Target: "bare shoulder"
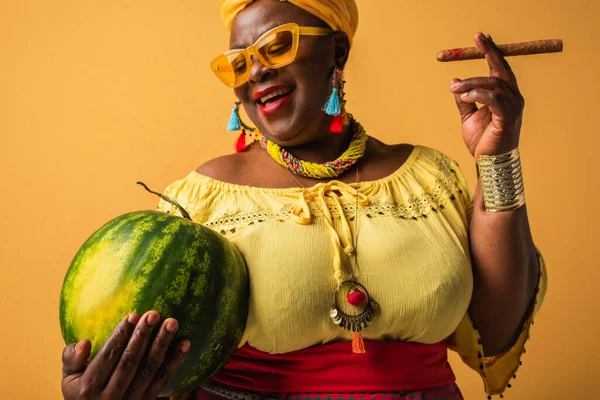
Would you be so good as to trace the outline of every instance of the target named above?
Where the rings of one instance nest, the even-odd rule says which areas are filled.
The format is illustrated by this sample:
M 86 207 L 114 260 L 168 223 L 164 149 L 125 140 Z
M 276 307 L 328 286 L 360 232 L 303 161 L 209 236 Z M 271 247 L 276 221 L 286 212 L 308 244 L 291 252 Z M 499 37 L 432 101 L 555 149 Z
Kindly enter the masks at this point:
M 224 182 L 235 184 L 241 184 L 245 185 L 249 184 L 248 178 L 253 174 L 248 173 L 256 163 L 257 153 L 260 153 L 260 149 L 256 146 L 252 146 L 245 152 L 229 154 L 212 159 L 199 166 L 196 170 L 199 174 Z
M 397 144 L 389 145 L 373 137 L 369 137 L 369 143 L 367 147 L 367 153 L 365 154 L 366 164 L 369 166 L 367 179 L 378 179 L 389 175 L 395 172 L 403 165 L 413 152 L 415 146 L 411 144 Z
M 384 156 L 388 156 L 392 158 L 407 158 L 416 146 L 412 144 L 403 143 L 397 144 L 389 144 L 385 143 L 378 139 L 374 137 L 369 137 L 369 144 L 368 148 L 379 157 Z
M 387 165 L 389 169 L 396 170 L 410 157 L 415 147 L 414 145 L 406 143 L 394 144 L 387 144 L 378 139 L 371 137 L 369 139 L 370 153 L 370 157 L 379 167 L 383 167 L 383 165 Z
M 245 161 L 242 155 L 236 153 L 222 156 L 212 159 L 199 166 L 196 170 L 197 173 L 224 182 L 235 183 L 235 178 L 243 169 L 243 165 Z

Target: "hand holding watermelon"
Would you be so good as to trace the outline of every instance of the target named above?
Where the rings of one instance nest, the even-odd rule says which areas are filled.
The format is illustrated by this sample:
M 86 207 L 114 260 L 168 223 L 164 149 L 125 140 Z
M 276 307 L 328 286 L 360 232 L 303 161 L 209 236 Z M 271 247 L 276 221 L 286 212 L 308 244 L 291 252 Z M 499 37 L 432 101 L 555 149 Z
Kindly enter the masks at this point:
M 76 344 L 71 344 L 65 347 L 63 353 L 63 365 L 62 392 L 65 399 L 156 399 L 164 388 L 172 375 L 190 348 L 190 341 L 184 340 L 168 351 L 179 325 L 175 319 L 169 317 L 159 326 L 160 316 L 155 310 L 144 314 L 141 318 L 135 314 L 131 314 L 120 322 L 90 363 L 86 363 L 91 352 L 91 342 L 85 339 Z
M 115 218 L 100 228 L 84 243 L 75 256 L 65 277 L 60 298 L 60 324 L 65 343 L 69 344 L 63 354 L 63 392 L 66 398 L 90 399 L 155 398 L 161 391 L 166 394 L 190 392 L 214 375 L 222 367 L 241 341 L 248 312 L 249 281 L 247 268 L 242 255 L 234 244 L 218 233 L 193 221 L 187 212 L 175 201 L 156 192 L 152 192 L 175 205 L 183 216 L 157 211 L 135 211 Z M 161 325 L 159 312 L 166 318 Z M 188 354 L 190 343 L 194 344 Z

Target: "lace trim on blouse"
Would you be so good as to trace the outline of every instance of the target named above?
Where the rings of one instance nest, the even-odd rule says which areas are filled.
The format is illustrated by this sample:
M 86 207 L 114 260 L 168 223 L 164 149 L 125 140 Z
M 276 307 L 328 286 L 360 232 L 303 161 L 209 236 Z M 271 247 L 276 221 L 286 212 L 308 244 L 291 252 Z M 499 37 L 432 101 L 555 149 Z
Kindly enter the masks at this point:
M 371 199 L 370 204 L 358 207 L 358 213 L 354 201 L 340 202 L 343 215 L 351 216 L 348 220 L 353 221 L 355 215 L 371 218 L 382 217 L 392 217 L 408 219 L 416 219 L 426 217 L 430 212 L 444 209 L 448 202 L 463 194 L 461 187 L 467 187 L 457 173 L 458 164 L 442 153 L 435 151 L 433 162 L 422 164 L 435 166 L 434 170 L 426 170 L 428 184 L 421 186 L 421 193 L 407 192 L 402 202 L 398 202 L 388 196 L 373 196 L 372 193 L 367 193 Z M 258 203 L 250 210 L 227 210 L 221 213 L 207 212 L 197 209 L 183 199 L 179 202 L 190 214 L 193 220 L 198 221 L 224 235 L 234 233 L 238 230 L 258 223 L 273 222 L 283 222 L 290 219 L 297 206 L 295 199 L 302 194 L 302 188 L 259 188 L 222 182 L 193 172 L 186 179 L 198 180 L 198 185 L 207 185 L 197 192 L 232 191 L 248 192 L 250 198 L 253 193 L 280 195 L 285 194 L 290 199 L 277 209 L 263 207 Z M 400 168 L 390 175 L 379 180 L 359 183 L 359 190 L 364 193 L 376 191 L 396 179 L 404 180 L 411 170 L 419 167 L 414 164 L 419 158 L 432 156 L 428 149 L 416 145 L 410 156 Z M 317 217 L 324 217 L 323 208 L 311 201 L 308 205 L 312 216 Z M 338 205 L 332 202 L 328 204 L 332 216 L 339 219 L 342 215 Z M 167 205 L 166 212 L 175 214 L 179 213 L 175 206 Z M 471 210 L 466 204 L 469 218 Z M 351 183 L 350 187 L 357 187 Z

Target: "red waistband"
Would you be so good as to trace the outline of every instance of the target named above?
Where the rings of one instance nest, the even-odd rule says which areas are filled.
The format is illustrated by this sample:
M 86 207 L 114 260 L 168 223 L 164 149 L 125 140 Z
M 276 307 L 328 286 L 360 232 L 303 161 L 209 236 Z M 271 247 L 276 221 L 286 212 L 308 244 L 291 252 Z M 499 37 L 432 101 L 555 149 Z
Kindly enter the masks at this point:
M 385 392 L 418 390 L 451 384 L 455 382 L 455 377 L 447 360 L 447 348 L 445 343 L 425 344 L 390 341 L 365 341 L 366 354 L 353 354 L 350 342 L 340 342 L 317 346 L 284 354 L 270 354 L 259 351 L 247 345 L 238 349 L 221 370 L 212 378 L 213 382 L 241 389 L 264 393 L 333 392 Z

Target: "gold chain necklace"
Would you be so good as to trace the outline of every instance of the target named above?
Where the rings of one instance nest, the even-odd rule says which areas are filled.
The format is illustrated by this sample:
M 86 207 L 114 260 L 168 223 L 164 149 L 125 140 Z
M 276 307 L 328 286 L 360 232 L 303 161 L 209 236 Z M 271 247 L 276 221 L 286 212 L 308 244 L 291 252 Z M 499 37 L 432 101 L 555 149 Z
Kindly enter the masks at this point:
M 333 305 L 329 312 L 329 316 L 336 325 L 353 332 L 352 349 L 353 353 L 365 353 L 364 342 L 360 332 L 371 324 L 376 311 L 379 307 L 378 303 L 372 298 L 365 287 L 357 279 L 356 272 L 359 268 L 357 254 L 356 254 L 358 230 L 359 169 L 357 165 L 356 170 L 356 185 L 355 208 L 354 222 L 355 224 L 354 235 L 352 235 L 352 243 L 353 251 L 348 255 L 351 271 L 351 275 L 350 279 L 343 281 L 337 285 L 333 295 Z M 308 189 L 299 181 L 293 173 L 288 170 L 288 172 L 305 193 Z M 326 222 L 333 231 L 335 231 L 332 222 L 325 218 Z M 339 300 L 346 296 L 346 303 Z M 342 208 L 338 212 L 343 213 Z

